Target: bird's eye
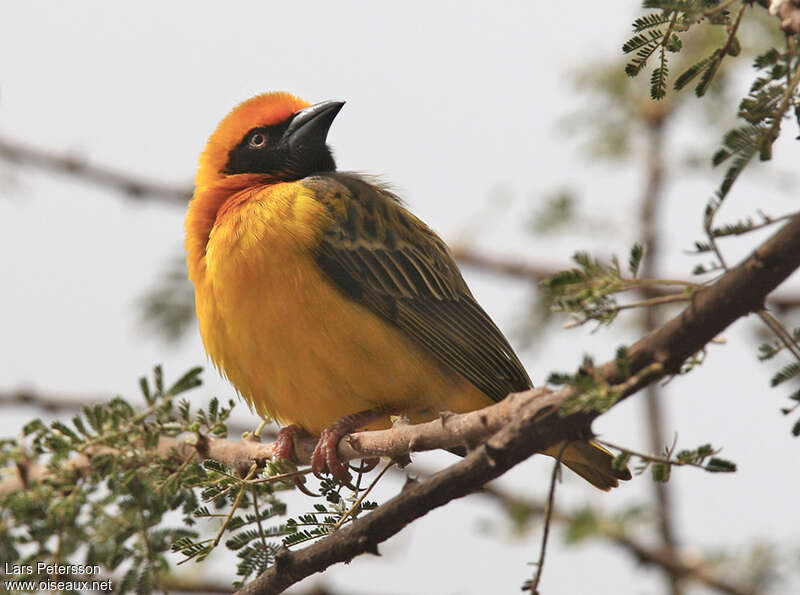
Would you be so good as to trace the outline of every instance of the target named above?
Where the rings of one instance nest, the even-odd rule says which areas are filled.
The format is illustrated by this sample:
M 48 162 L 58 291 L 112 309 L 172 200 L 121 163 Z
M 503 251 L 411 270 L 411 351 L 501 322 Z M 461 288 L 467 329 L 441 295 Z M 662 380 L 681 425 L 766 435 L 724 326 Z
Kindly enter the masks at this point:
M 249 148 L 256 149 L 263 148 L 266 144 L 266 136 L 260 133 L 256 133 L 251 136 L 248 144 Z

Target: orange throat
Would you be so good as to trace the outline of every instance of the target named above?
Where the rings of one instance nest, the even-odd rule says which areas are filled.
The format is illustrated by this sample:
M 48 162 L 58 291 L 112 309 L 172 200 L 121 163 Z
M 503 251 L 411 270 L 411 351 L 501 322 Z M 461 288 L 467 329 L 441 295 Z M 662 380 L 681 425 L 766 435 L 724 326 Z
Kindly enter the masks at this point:
M 253 192 L 269 182 L 269 177 L 262 174 L 243 174 L 224 178 L 206 186 L 197 187 L 191 200 L 185 222 L 187 261 L 190 280 L 196 283 L 202 278 L 206 268 L 205 258 L 211 232 L 220 217 L 245 202 Z

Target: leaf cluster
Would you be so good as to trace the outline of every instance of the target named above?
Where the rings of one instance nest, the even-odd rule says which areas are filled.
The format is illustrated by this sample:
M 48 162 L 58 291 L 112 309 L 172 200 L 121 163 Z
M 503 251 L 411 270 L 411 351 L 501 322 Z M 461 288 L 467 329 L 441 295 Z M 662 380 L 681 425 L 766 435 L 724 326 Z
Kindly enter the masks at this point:
M 587 355 L 577 373 L 573 374 L 563 373 L 551 373 L 547 380 L 548 384 L 560 386 L 569 386 L 576 389 L 575 394 L 565 401 L 560 411 L 563 416 L 580 412 L 604 412 L 611 408 L 623 394 L 621 387 L 610 384 L 604 376 L 600 373 L 600 369 L 595 367 L 593 359 Z M 628 376 L 630 372 L 630 363 L 626 347 L 622 346 L 617 349 L 616 358 L 617 366 L 623 375 Z
M 797 384 L 800 379 L 800 363 L 796 360 L 784 365 L 771 377 L 770 382 L 771 387 L 783 386 L 787 383 Z M 788 349 L 786 344 L 777 340 L 763 343 L 759 346 L 758 360 L 763 361 L 771 360 Z M 800 387 L 790 393 L 788 397 L 792 404 L 780 409 L 784 415 L 790 415 L 800 407 Z M 788 340 L 793 341 L 796 347 L 800 348 L 800 327 L 796 327 L 791 332 Z M 800 436 L 800 417 L 794 423 L 791 430 L 794 437 Z
M 83 407 L 70 423 L 55 421 L 47 425 L 37 418 L 23 427 L 23 440 L 3 440 L 0 446 L 0 458 L 4 465 L 12 464 L 26 470 L 35 464 L 46 465 L 48 473 L 44 480 L 29 483 L 25 489 L 0 496 L 0 550 L 7 560 L 18 560 L 35 568 L 38 562 L 97 565 L 109 572 L 122 573 L 116 591 L 148 593 L 154 590 L 169 567 L 167 555 L 173 542 L 193 534 L 186 526 L 169 526 L 166 516 L 172 511 L 190 512 L 198 505 L 194 491 L 186 486 L 202 474 L 199 465 L 157 452 L 155 447 L 160 434 L 174 435 L 187 429 L 172 407 L 172 398 L 200 384 L 198 368 L 191 370 L 169 387 L 165 387 L 161 368 L 155 368 L 153 383 L 142 378 L 142 392 L 149 407 L 139 412 L 120 396 L 104 404 Z M 75 464 L 77 454 L 87 457 L 89 464 Z M 26 580 L 53 578 L 26 576 Z
M 201 490 L 200 498 L 203 503 L 193 511 L 187 522 L 193 524 L 199 519 L 214 521 L 219 519 L 222 523 L 215 538 L 197 539 L 197 535 L 187 536 L 173 543 L 172 550 L 185 556 L 181 564 L 191 560 L 198 562 L 205 560 L 219 544 L 224 536 L 228 536 L 224 543 L 227 549 L 235 551 L 238 558 L 237 574 L 240 578 L 234 584 L 236 588 L 243 586 L 249 578 L 262 572 L 272 565 L 280 546 L 276 539 L 292 531 L 285 524 L 266 524 L 276 517 L 286 515 L 286 505 L 275 496 L 275 483 L 267 481 L 251 481 L 251 474 L 241 478 L 231 467 L 212 459 L 206 459 L 202 464 L 206 475 L 193 486 Z
M 699 97 L 705 94 L 714 78 L 724 57 L 739 55 L 741 48 L 736 33 L 741 15 L 734 22 L 728 9 L 730 2 L 722 3 L 718 0 L 646 0 L 643 8 L 655 10 L 636 19 L 632 25 L 634 34 L 621 48 L 625 54 L 635 54 L 624 70 L 631 77 L 637 76 L 655 55 L 658 62 L 652 72 L 650 82 L 651 97 L 657 100 L 665 98 L 667 90 L 667 79 L 669 75 L 669 54 L 679 53 L 683 47 L 681 36 L 700 23 L 715 26 L 725 26 L 728 30 L 728 36 L 724 44 L 710 55 L 695 63 L 677 77 L 673 86 L 677 91 L 700 75 L 700 81 L 694 90 Z
M 154 287 L 145 294 L 139 298 L 139 317 L 145 327 L 172 343 L 176 342 L 184 336 L 196 319 L 195 310 L 194 288 L 188 278 L 185 259 L 182 253 L 179 257 L 172 259 Z
M 570 516 L 566 529 L 565 539 L 567 543 L 572 544 L 578 543 L 592 537 L 605 535 L 620 536 L 628 534 L 637 526 L 643 523 L 650 516 L 642 506 L 631 506 L 611 515 L 605 515 L 587 506 Z
M 773 145 L 780 133 L 781 123 L 791 106 L 797 104 L 800 99 L 797 88 L 800 83 L 800 58 L 796 43 L 788 43 L 784 53 L 772 48 L 755 58 L 754 68 L 761 73 L 751 86 L 748 96 L 743 99 L 739 106 L 738 116 L 744 120 L 744 124 L 724 134 L 722 146 L 713 156 L 711 163 L 715 166 L 728 162 L 728 167 L 717 190 L 707 203 L 704 213 L 704 228 L 709 241 L 696 242 L 697 252 L 713 251 L 718 258 L 711 268 L 724 268 L 724 263 L 716 243 L 716 237 L 744 233 L 771 223 L 772 219 L 767 218 L 758 225 L 747 219 L 722 228 L 714 226 L 714 219 L 737 179 L 757 154 L 762 161 L 771 159 Z M 696 272 L 706 272 L 701 266 Z
M 639 453 L 620 447 L 602 443 L 619 451 L 613 462 L 614 469 L 624 469 L 630 464 L 632 459 L 637 459 L 633 470 L 637 474 L 641 474 L 650 469 L 653 480 L 659 482 L 668 482 L 673 466 L 693 466 L 712 473 L 725 472 L 736 472 L 736 463 L 716 456 L 720 449 L 715 449 L 709 444 L 704 444 L 694 449 L 684 449 L 676 452 L 675 443 L 670 447 L 665 448 L 662 456 L 655 456 Z
M 274 564 L 276 555 L 282 547 L 291 547 L 326 536 L 364 512 L 376 508 L 378 503 L 364 500 L 355 493 L 349 496 L 342 495 L 347 487 L 331 479 L 320 479 L 319 492 L 327 504 L 316 503 L 311 511 L 289 519 L 284 523 L 268 525 L 266 521 L 286 514 L 286 506 L 275 497 L 275 490 L 294 488 L 293 479 L 299 475 L 294 466 L 284 461 L 268 461 L 264 469 L 256 475 L 254 466 L 246 477 L 239 477 L 233 469 L 218 461 L 209 459 L 202 462 L 208 476 L 195 486 L 202 489 L 201 498 L 203 504 L 194 511 L 193 516 L 200 519 L 220 519 L 222 524 L 215 538 L 196 539 L 196 536 L 187 536 L 173 544 L 172 550 L 184 556 L 183 563 L 193 559 L 199 563 L 209 556 L 227 534 L 224 545 L 238 556 L 236 588 L 241 587 L 252 577 L 261 573 Z M 359 491 L 363 475 L 358 473 L 355 487 Z M 210 510 L 209 505 L 213 505 L 217 511 Z
M 341 495 L 346 486 L 324 478 L 320 483 L 320 493 L 327 504 L 314 504 L 314 511 L 300 515 L 287 521 L 287 527 L 293 531 L 283 539 L 283 543 L 287 548 L 318 539 L 332 533 L 344 524 L 353 521 L 362 513 L 377 508 L 377 503 L 373 501 L 359 500 L 356 494 L 349 496 Z M 360 487 L 361 477 L 359 473 L 356 486 Z
M 170 569 L 170 555 L 175 543 L 188 543 L 199 537 L 194 528 L 202 498 L 211 494 L 216 506 L 224 501 L 223 493 L 213 491 L 222 472 L 213 462 L 199 463 L 193 452 L 187 457 L 158 448 L 159 437 L 186 435 L 190 444 L 209 434 L 223 434 L 234 402 L 222 407 L 215 397 L 206 409 L 193 414 L 187 399 L 175 406 L 175 398 L 200 385 L 200 368 L 192 369 L 168 387 L 160 367 L 155 368 L 152 379 L 142 378 L 139 385 L 147 407 L 139 410 L 119 396 L 106 403 L 86 406 L 67 423 L 58 419 L 48 424 L 37 418 L 24 426 L 21 440 L 0 440 L 0 462 L 25 470 L 37 465 L 46 465 L 47 473 L 42 481 L 30 481 L 24 490 L 0 495 L 0 551 L 5 559 L 35 566 L 38 562 L 100 566 L 105 572 L 122 577 L 114 591 L 148 593 L 155 591 Z M 260 521 L 284 512 L 283 504 L 276 501 L 260 507 Z M 253 564 L 262 553 L 257 547 L 246 550 L 239 540 L 231 545 L 245 551 L 242 564 Z M 252 514 L 228 524 L 236 530 L 253 523 Z M 252 496 L 271 498 L 271 488 L 255 488 Z M 184 521 L 175 527 L 170 524 L 176 512 Z M 25 580 L 39 580 L 53 577 L 25 576 Z
M 797 72 L 800 68 L 800 58 L 791 46 L 781 53 L 773 47 L 757 57 L 753 66 L 760 73 L 751 86 L 748 95 L 740 102 L 738 116 L 747 123 L 728 132 L 723 139 L 723 146 L 713 155 L 712 162 L 715 166 L 731 160 L 729 167 L 717 192 L 717 199 L 721 201 L 727 194 L 740 173 L 755 155 L 759 155 L 760 161 L 770 160 L 772 156 L 772 145 L 779 135 L 781 122 L 797 90 Z
M 674 301 L 681 301 L 688 298 L 694 287 L 692 283 L 668 280 L 645 279 L 637 278 L 638 271 L 646 248 L 640 244 L 634 244 L 628 255 L 627 272 L 624 272 L 618 258 L 614 255 L 608 264 L 591 257 L 587 252 L 578 252 L 572 258 L 578 266 L 555 274 L 541 282 L 540 287 L 550 302 L 550 309 L 554 312 L 568 312 L 571 316 L 570 327 L 582 325 L 591 320 L 597 321 L 598 326 L 611 323 L 621 310 L 639 307 L 646 307 L 658 304 L 660 300 L 646 300 L 624 304 L 620 304 L 617 299 L 617 294 L 658 285 L 671 286 L 675 285 L 682 286 L 687 293 L 674 295 Z

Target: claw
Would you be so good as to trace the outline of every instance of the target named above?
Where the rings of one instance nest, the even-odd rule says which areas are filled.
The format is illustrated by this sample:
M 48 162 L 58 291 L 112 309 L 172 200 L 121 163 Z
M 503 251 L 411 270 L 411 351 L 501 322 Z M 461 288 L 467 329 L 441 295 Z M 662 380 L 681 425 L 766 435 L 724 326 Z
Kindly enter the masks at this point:
M 286 460 L 292 463 L 297 463 L 297 459 L 294 449 L 294 437 L 303 431 L 298 425 L 290 425 L 280 429 L 277 437 L 273 445 L 273 460 Z M 306 495 L 313 497 L 318 497 L 319 495 L 309 490 L 305 485 L 306 481 L 305 476 L 299 475 L 292 478 L 297 489 Z
M 321 497 L 321 494 L 313 492 L 306 487 L 306 480 L 304 476 L 295 476 L 294 481 L 295 487 L 304 494 L 310 497 Z
M 293 424 L 280 429 L 277 437 L 273 445 L 273 460 L 286 460 L 296 462 L 297 460 L 294 450 L 294 437 L 303 430 L 298 426 Z
M 351 483 L 352 477 L 349 471 L 349 465 L 340 460 L 337 450 L 340 440 L 358 427 L 366 425 L 375 420 L 386 416 L 387 412 L 374 411 L 370 410 L 349 415 L 323 430 L 312 455 L 311 464 L 314 475 L 321 478 L 324 473 L 330 473 L 332 477 L 354 491 L 358 491 Z
M 357 466 L 350 465 L 350 469 L 358 473 L 367 473 L 371 471 L 376 468 L 380 461 L 380 458 L 376 457 L 374 458 L 362 459 L 359 465 Z
M 316 446 L 312 455 L 311 465 L 314 475 L 320 478 L 325 473 L 329 473 L 338 481 L 344 484 L 350 484 L 352 478 L 347 465 L 340 460 L 338 454 L 337 449 L 339 441 L 349 432 L 343 427 L 334 424 L 334 425 L 324 429 Z

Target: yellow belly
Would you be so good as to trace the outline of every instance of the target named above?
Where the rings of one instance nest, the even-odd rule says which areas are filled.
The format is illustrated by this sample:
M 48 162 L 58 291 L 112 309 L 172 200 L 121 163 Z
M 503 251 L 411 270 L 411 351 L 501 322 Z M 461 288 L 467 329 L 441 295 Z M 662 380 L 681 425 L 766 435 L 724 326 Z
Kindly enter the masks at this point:
M 375 409 L 406 413 L 416 421 L 433 418 L 441 411 L 470 411 L 491 403 L 490 399 L 461 376 L 439 363 L 433 356 L 391 324 L 339 292 L 317 267 L 312 254 L 319 222 L 326 214 L 316 202 L 297 196 L 298 184 L 271 194 L 268 200 L 251 200 L 216 223 L 208 242 L 204 275 L 195 280 L 197 311 L 204 343 L 211 358 L 259 414 L 298 425 L 315 434 L 347 414 Z M 385 421 L 370 427 L 386 426 Z

